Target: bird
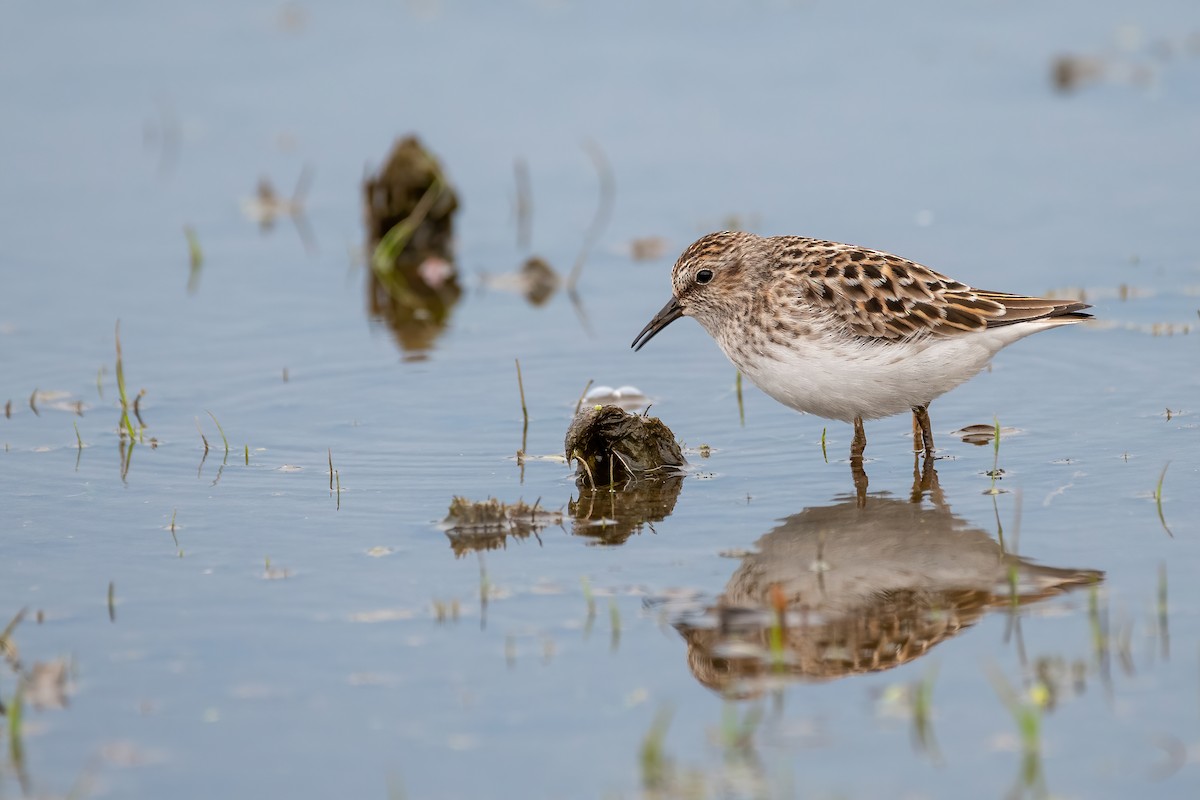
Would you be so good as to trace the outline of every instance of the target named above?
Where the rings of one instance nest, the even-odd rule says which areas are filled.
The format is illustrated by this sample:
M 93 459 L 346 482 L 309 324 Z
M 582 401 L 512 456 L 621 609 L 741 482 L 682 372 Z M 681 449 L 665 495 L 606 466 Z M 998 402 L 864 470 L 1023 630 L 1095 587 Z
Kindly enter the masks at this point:
M 851 461 L 861 463 L 866 444 L 863 422 L 911 411 L 914 422 L 914 451 L 933 459 L 935 449 L 928 409 L 930 402 L 976 375 L 1004 347 L 1039 331 L 1089 320 L 1090 305 L 1072 300 L 1042 298 L 973 288 L 916 262 L 889 253 L 855 245 L 798 236 L 763 237 L 742 231 L 721 231 L 702 236 L 682 253 L 672 268 L 672 297 L 632 341 L 636 352 L 672 322 L 686 315 L 698 321 L 742 374 L 773 399 L 797 411 L 854 424 Z

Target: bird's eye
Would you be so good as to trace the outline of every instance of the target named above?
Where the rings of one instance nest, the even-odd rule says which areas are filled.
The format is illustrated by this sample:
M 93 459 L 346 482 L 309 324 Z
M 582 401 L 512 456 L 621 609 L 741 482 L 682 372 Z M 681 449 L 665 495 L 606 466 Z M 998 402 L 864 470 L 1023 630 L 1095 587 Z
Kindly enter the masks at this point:
M 710 282 L 714 276 L 713 270 L 708 269 L 700 269 L 695 276 L 695 281 L 699 284 L 706 284 Z

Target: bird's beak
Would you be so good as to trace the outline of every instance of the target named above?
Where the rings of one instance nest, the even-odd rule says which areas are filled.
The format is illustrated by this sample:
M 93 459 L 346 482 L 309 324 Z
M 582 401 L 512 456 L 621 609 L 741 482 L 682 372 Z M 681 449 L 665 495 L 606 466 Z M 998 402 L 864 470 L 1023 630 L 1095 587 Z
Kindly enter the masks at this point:
M 654 336 L 673 321 L 683 316 L 683 310 L 676 298 L 672 297 L 641 331 L 631 345 L 635 351 L 639 350 Z

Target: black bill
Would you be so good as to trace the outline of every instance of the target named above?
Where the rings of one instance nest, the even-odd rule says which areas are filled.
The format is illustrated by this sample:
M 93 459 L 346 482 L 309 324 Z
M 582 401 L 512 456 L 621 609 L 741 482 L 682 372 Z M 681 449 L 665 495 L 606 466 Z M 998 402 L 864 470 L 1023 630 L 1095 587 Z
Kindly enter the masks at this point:
M 652 338 L 670 323 L 683 316 L 683 311 L 676 298 L 672 297 L 642 330 L 637 336 L 631 345 L 636 352 Z

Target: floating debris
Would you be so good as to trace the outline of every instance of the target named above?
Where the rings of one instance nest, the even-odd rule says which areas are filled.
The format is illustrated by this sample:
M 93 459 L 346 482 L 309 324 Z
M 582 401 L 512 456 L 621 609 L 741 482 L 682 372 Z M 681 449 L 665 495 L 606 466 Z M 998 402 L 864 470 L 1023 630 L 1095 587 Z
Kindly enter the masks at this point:
M 632 239 L 624 249 L 632 260 L 639 261 L 657 260 L 663 257 L 667 250 L 668 242 L 664 237 L 650 236 Z
M 991 443 L 996 435 L 996 424 L 972 424 L 955 431 L 951 434 L 960 437 L 963 442 L 974 445 L 983 446 Z M 1020 429 L 1009 427 L 1000 428 L 1002 438 L 1021 433 Z
M 459 202 L 439 163 L 413 135 L 396 142 L 381 172 L 364 180 L 365 220 L 370 269 L 368 308 L 372 315 L 385 321 L 406 354 L 428 350 L 445 326 L 461 292 L 452 256 L 453 218 Z
M 519 293 L 533 306 L 543 306 L 558 290 L 562 282 L 561 278 L 549 263 L 537 256 L 530 256 L 517 272 L 483 276 L 483 282 L 488 288 Z
M 585 394 L 582 403 L 586 405 L 613 405 L 630 412 L 646 408 L 650 405 L 651 401 L 641 390 L 634 386 L 626 385 L 616 388 L 604 385 L 594 387 Z
M 1054 59 L 1052 66 L 1052 84 L 1059 93 L 1068 93 L 1079 90 L 1087 85 L 1100 82 L 1105 77 L 1105 65 L 1103 61 L 1097 58 L 1071 55 L 1061 55 Z
M 659 418 L 628 413 L 616 405 L 585 406 L 574 418 L 565 436 L 564 449 L 567 461 L 577 461 L 577 482 L 585 479 L 589 486 L 610 485 L 646 478 L 676 476 L 687 463 L 673 433 Z
M 1142 89 L 1154 89 L 1159 81 L 1159 75 L 1181 56 L 1200 56 L 1200 33 L 1193 32 L 1183 37 L 1150 40 L 1137 26 L 1122 26 L 1116 30 L 1117 50 L 1093 55 L 1066 54 L 1055 57 L 1051 65 L 1051 83 L 1056 91 L 1065 95 L 1099 83 L 1132 86 Z
M 250 220 L 257 223 L 263 233 L 272 230 L 277 219 L 287 217 L 291 219 L 307 252 L 315 252 L 317 248 L 313 234 L 305 213 L 305 200 L 312 181 L 312 169 L 307 165 L 302 168 L 291 198 L 285 198 L 278 194 L 269 178 L 264 176 L 259 179 L 254 197 L 242 200 L 242 213 Z M 195 262 L 195 251 L 192 251 L 193 265 Z M 189 236 L 189 250 L 192 243 Z
M 410 620 L 416 616 L 411 609 L 401 608 L 382 608 L 353 613 L 348 616 L 348 621 L 356 623 L 375 623 Z
M 447 515 L 440 526 L 446 534 L 456 557 L 469 552 L 505 548 L 508 537 L 524 539 L 549 526 L 562 524 L 563 512 L 542 508 L 536 501 L 532 506 L 520 500 L 510 505 L 492 497 L 480 503 L 456 495 L 451 501 Z
M 49 662 L 35 662 L 24 676 L 24 697 L 35 709 L 61 709 L 67 707 L 70 690 L 69 665 L 66 659 L 57 659 Z

